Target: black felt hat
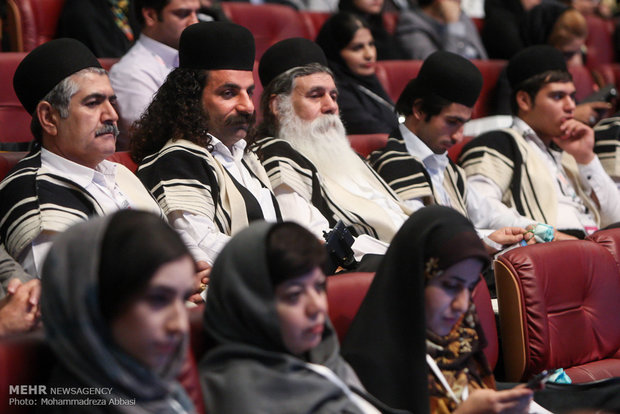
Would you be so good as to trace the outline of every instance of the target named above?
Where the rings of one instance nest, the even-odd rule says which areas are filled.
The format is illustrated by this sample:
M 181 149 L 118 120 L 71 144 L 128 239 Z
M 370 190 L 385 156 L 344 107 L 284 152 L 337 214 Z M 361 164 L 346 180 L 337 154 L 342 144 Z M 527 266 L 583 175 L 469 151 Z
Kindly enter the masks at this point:
M 28 113 L 32 114 L 35 110 L 37 105 L 56 85 L 69 76 L 83 69 L 90 67 L 102 68 L 100 63 L 92 52 L 83 44 L 77 40 L 68 38 L 61 38 L 52 40 L 32 50 L 21 62 L 16 69 L 13 79 L 13 87 L 18 98 Z
M 218 70 L 235 70 L 252 71 L 255 57 L 255 42 L 252 33 L 245 27 L 229 22 L 201 22 L 189 26 L 182 32 L 179 44 L 179 67 L 193 69 Z
M 271 46 L 263 55 L 260 61 L 258 71 L 261 82 L 264 88 L 275 78 L 281 74 L 292 68 L 306 65 L 312 63 L 319 63 L 327 67 L 327 59 L 322 49 L 313 41 L 303 38 L 290 38 L 281 41 Z
M 401 94 L 403 98 L 413 95 L 422 96 L 432 94 L 440 97 L 450 102 L 458 103 L 472 108 L 480 93 L 483 82 L 482 75 L 477 67 L 469 60 L 459 55 L 444 51 L 437 51 L 430 55 L 424 62 L 417 77 L 409 82 Z
M 536 45 L 525 49 L 514 55 L 510 60 L 507 67 L 507 75 L 511 88 L 514 90 L 524 81 L 536 75 L 552 70 L 567 71 L 566 62 L 561 52 L 557 49 L 551 46 L 545 45 Z

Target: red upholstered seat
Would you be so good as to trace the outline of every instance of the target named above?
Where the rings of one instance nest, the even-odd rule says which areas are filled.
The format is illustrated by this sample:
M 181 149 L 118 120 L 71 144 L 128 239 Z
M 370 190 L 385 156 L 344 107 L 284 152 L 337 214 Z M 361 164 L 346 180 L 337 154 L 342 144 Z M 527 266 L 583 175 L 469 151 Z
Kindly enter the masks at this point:
M 331 15 L 331 13 L 327 12 L 299 11 L 299 15 L 305 27 L 306 33 L 306 38 L 311 40 L 315 40 L 322 26 L 325 22 Z
M 594 69 L 604 64 L 609 64 L 615 62 L 615 56 L 613 39 L 613 35 L 615 30 L 613 19 L 605 19 L 595 15 L 585 15 L 588 28 L 588 36 L 586 40 L 587 52 L 587 59 L 586 64 L 590 69 Z
M 26 54 L 21 52 L 0 53 L 0 142 L 4 143 L 11 142 L 28 142 L 32 140 L 32 135 L 29 127 L 31 118 L 29 114 L 24 110 L 13 89 L 13 76 L 17 67 Z
M 584 98 L 591 94 L 594 90 L 594 86 L 595 82 L 589 69 L 585 66 L 572 66 L 568 68 L 570 73 L 571 73 L 576 90 L 576 94 L 575 97 L 577 102 L 579 102 Z
M 135 173 L 137 170 L 137 164 L 132 160 L 129 151 L 118 151 L 106 159 L 110 161 L 115 162 L 122 164 L 126 167 L 131 171 Z
M 19 160 L 23 158 L 27 154 L 24 152 L 0 152 L 0 181 L 4 179 L 10 170 L 16 165 Z
M 29 51 L 42 44 L 54 38 L 56 33 L 58 20 L 65 0 L 7 0 L 8 10 L 15 13 L 15 25 L 16 51 Z
M 347 135 L 352 148 L 359 154 L 364 157 L 368 156 L 372 152 L 382 148 L 387 144 L 388 134 L 359 134 L 355 135 Z
M 522 381 L 545 369 L 564 368 L 575 383 L 601 379 L 611 376 L 620 376 L 620 361 L 616 356 L 620 346 L 620 276 L 615 260 L 603 246 L 590 241 L 562 241 L 517 248 L 500 256 L 495 264 L 502 343 L 507 381 Z
M 395 32 L 398 23 L 399 13 L 397 12 L 383 12 L 382 15 L 383 26 L 388 33 L 393 35 Z
M 507 64 L 507 61 L 503 60 L 474 60 L 472 61 L 481 72 L 483 79 L 483 85 L 478 99 L 473 110 L 472 118 L 478 118 L 487 116 L 492 113 L 493 96 L 494 94 L 498 79 L 502 71 Z
M 0 340 L 0 396 L 0 406 L 4 414 L 36 413 L 41 411 L 41 406 L 22 406 L 15 404 L 9 405 L 9 398 L 25 398 L 29 396 L 11 394 L 9 387 L 17 385 L 30 385 L 35 386 L 46 385 L 56 361 L 55 356 L 45 341 L 43 331 L 39 331 L 33 333 L 12 338 Z M 206 413 L 196 361 L 191 348 L 177 378 L 188 394 L 196 409 L 197 413 Z
M 339 341 L 343 340 L 353 319 L 358 311 L 374 277 L 374 273 L 354 272 L 327 277 L 327 293 L 330 319 L 338 335 Z M 474 290 L 472 299 L 476 305 L 480 319 L 488 344 L 484 351 L 491 368 L 495 368 L 498 358 L 498 340 L 494 314 L 488 289 L 485 282 L 481 281 Z
M 586 240 L 590 240 L 597 243 L 609 251 L 610 254 L 612 255 L 618 267 L 620 273 L 620 228 L 612 228 L 614 229 L 601 230 L 594 233 L 586 238 Z M 619 351 L 620 354 L 620 348 Z
M 254 5 L 250 3 L 240 2 L 222 2 L 222 9 L 230 20 L 249 29 L 254 34 L 256 45 L 256 58 L 258 61 L 266 49 L 275 43 L 285 38 L 298 37 L 308 37 L 304 23 L 298 13 L 291 7 L 275 4 L 266 4 Z

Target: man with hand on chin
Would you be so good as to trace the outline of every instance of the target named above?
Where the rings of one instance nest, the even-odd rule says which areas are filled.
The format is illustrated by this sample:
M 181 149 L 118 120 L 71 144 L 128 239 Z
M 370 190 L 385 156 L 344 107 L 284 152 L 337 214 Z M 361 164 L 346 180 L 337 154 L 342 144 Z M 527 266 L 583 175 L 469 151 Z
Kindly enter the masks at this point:
M 501 203 L 516 209 L 521 215 L 536 221 L 550 224 L 563 233 L 582 238 L 598 229 L 620 220 L 620 196 L 612 180 L 605 172 L 594 152 L 594 133 L 590 127 L 574 119 L 575 102 L 574 98 L 575 88 L 561 52 L 549 46 L 538 45 L 528 48 L 515 55 L 508 64 L 507 73 L 512 89 L 511 103 L 514 119 L 510 128 L 488 132 L 471 141 L 463 150 L 460 161 L 467 174 L 468 185 L 500 207 Z M 556 233 L 560 238 L 567 236 Z

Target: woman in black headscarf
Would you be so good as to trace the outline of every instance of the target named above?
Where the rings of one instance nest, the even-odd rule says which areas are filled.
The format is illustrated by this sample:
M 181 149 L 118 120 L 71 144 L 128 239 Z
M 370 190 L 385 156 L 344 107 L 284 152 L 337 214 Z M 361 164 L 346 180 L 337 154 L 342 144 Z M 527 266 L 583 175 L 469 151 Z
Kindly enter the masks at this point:
M 417 210 L 401 228 L 393 240 L 343 343 L 343 355 L 354 368 L 369 391 L 386 403 L 399 408 L 412 409 L 424 395 L 419 391 L 429 389 L 431 413 L 469 412 L 485 412 L 493 404 L 498 404 L 509 412 L 526 412 L 533 392 L 523 387 L 505 391 L 494 391 L 494 380 L 482 350 L 486 343 L 469 294 L 479 280 L 482 269 L 489 264 L 490 259 L 471 222 L 453 209 L 436 205 Z
M 339 11 L 348 12 L 355 14 L 365 19 L 368 23 L 377 48 L 377 60 L 394 60 L 405 59 L 405 54 L 399 44 L 395 39 L 385 28 L 383 24 L 383 16 L 384 0 L 340 0 L 338 5 Z
M 42 285 L 41 312 L 47 340 L 59 362 L 52 375 L 49 386 L 97 389 L 98 394 L 84 396 L 103 403 L 54 407 L 58 412 L 187 413 L 195 412 L 189 397 L 175 379 L 185 359 L 187 349 L 189 323 L 185 302 L 191 294 L 194 280 L 195 264 L 188 250 L 176 232 L 158 217 L 150 213 L 133 210 L 122 210 L 111 216 L 97 218 L 74 226 L 56 238 L 44 263 L 41 281 Z
M 257 413 L 301 414 L 310 413 L 367 413 L 392 412 L 383 407 L 380 411 L 368 402 L 370 398 L 363 390 L 355 374 L 347 363 L 340 357 L 337 337 L 327 316 L 326 281 L 321 269 L 325 256 L 325 249 L 311 233 L 295 223 L 287 222 L 276 224 L 257 222 L 236 235 L 223 249 L 213 266 L 205 309 L 205 327 L 218 345 L 203 358 L 199 368 L 207 411 L 220 414 Z
M 375 74 L 377 52 L 370 28 L 364 19 L 351 13 L 341 12 L 327 19 L 317 36 L 316 43 L 323 49 L 334 74 L 339 93 L 338 100 L 340 114 L 348 134 L 391 133 L 398 125 L 398 121 L 394 111 L 394 104 L 383 88 Z

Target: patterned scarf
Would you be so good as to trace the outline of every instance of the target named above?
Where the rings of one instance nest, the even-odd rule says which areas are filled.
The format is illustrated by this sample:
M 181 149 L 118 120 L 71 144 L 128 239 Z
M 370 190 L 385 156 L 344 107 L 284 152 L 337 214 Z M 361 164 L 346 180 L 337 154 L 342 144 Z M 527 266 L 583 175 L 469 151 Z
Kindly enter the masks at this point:
M 134 35 L 128 20 L 129 6 L 129 0 L 107 0 L 109 1 L 116 25 L 120 28 L 123 33 L 130 42 L 134 42 Z

